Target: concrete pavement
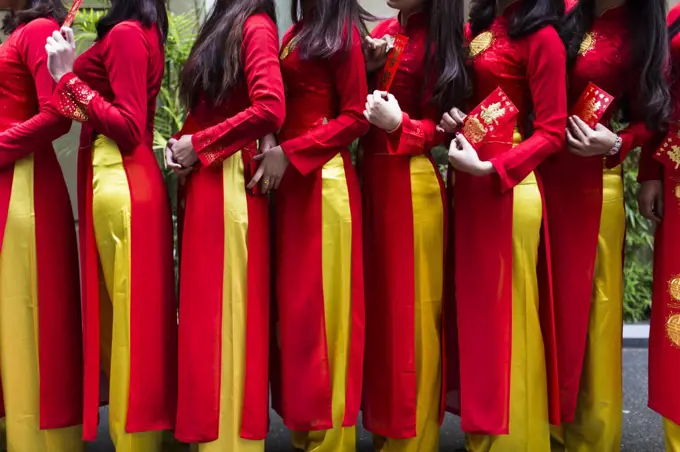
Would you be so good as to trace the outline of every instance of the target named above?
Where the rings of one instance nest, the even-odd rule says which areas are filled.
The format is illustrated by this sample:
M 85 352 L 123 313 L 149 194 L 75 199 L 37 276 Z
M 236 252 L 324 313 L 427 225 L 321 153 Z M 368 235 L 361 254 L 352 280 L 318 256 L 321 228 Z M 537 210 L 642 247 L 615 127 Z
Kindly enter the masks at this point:
M 626 348 L 623 353 L 624 361 L 624 419 L 622 452 L 663 452 L 663 433 L 660 417 L 646 407 L 647 389 L 647 350 L 643 348 Z M 272 426 L 266 448 L 267 452 L 291 452 L 288 432 L 283 426 L 279 417 L 272 411 Z M 452 452 L 463 446 L 463 436 L 459 428 L 458 418 L 452 416 L 447 416 L 442 432 L 440 451 Z M 114 452 L 107 433 L 107 427 L 108 415 L 103 408 L 99 442 L 88 445 L 88 452 Z M 370 435 L 360 428 L 359 435 L 358 448 L 359 452 L 371 452 L 371 446 Z

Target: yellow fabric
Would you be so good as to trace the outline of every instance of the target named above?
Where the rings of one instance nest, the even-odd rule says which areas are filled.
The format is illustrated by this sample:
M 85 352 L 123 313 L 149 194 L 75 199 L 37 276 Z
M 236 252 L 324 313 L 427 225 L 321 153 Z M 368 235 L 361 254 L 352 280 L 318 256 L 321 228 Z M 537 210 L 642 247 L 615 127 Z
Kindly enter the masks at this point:
M 241 152 L 238 152 L 223 162 L 224 228 L 224 241 L 225 245 L 223 279 L 221 379 L 219 436 L 216 441 L 192 446 L 192 450 L 203 452 L 264 452 L 264 441 L 253 441 L 240 438 L 244 390 L 247 299 L 247 272 L 248 256 L 247 245 L 248 223 L 248 210 L 244 179 L 244 170 Z
M 623 185 L 620 167 L 603 171 L 603 203 L 599 236 L 588 334 L 576 414 L 574 422 L 563 426 L 553 441 L 553 451 L 582 452 L 619 451 L 621 446 L 622 420 L 622 317 L 623 283 L 622 254 L 625 230 L 625 215 L 623 197 Z
M 665 448 L 666 452 L 680 452 L 680 427 L 669 419 L 663 418 L 664 429 L 665 443 Z
M 79 452 L 84 450 L 82 439 L 82 426 L 40 431 L 40 393 L 38 324 L 37 263 L 34 201 L 34 161 L 32 155 L 17 162 L 15 166 L 10 203 L 0 259 L 0 370 L 6 415 L 6 429 L 7 451 L 12 452 Z
M 386 452 L 406 452 L 435 451 L 439 450 L 440 426 L 441 382 L 441 319 L 443 279 L 444 218 L 440 187 L 434 168 L 428 158 L 424 156 L 412 157 L 410 162 L 412 205 L 414 224 L 415 338 L 415 349 L 417 389 L 416 437 L 408 439 L 389 439 L 375 435 L 374 440 L 375 451 Z
M 93 216 L 95 235 L 103 279 L 100 278 L 100 303 L 102 367 L 109 372 L 109 431 L 117 452 L 160 452 L 163 432 L 157 431 L 130 434 L 126 432 L 129 390 L 130 360 L 130 307 L 131 285 L 131 203 L 129 187 L 120 152 L 114 141 L 100 135 L 94 143 L 93 158 Z
M 354 452 L 356 448 L 356 427 L 342 427 L 345 411 L 346 387 L 351 328 L 352 248 L 352 220 L 348 190 L 343 159 L 339 153 L 322 167 L 322 269 L 326 333 L 332 390 L 332 412 L 333 428 L 325 431 L 293 432 L 293 448 L 310 452 Z
M 536 271 L 542 214 L 542 203 L 535 176 L 532 174 L 514 189 L 513 222 L 512 309 L 512 346 L 509 435 L 496 436 L 484 435 L 467 435 L 467 450 L 473 452 L 543 452 L 550 449 L 550 435 L 548 413 L 547 383 L 544 348 L 538 313 L 539 306 L 538 285 Z

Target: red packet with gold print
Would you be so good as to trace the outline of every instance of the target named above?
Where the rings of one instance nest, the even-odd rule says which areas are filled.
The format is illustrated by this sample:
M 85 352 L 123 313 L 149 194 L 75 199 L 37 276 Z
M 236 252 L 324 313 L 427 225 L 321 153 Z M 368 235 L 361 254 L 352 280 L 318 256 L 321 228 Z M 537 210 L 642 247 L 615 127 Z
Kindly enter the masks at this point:
M 519 112 L 517 108 L 503 91 L 500 87 L 494 91 L 479 105 L 469 112 L 464 121 L 462 128 L 462 133 L 471 145 L 476 149 L 485 139 L 488 134 L 492 133 L 502 126 L 515 119 Z
M 379 85 L 379 90 L 388 92 L 390 88 L 395 76 L 404 50 L 408 41 L 408 37 L 398 34 L 393 38 L 387 35 L 384 39 L 394 40 L 391 44 L 391 49 L 387 57 Z
M 72 26 L 79 9 L 83 2 L 83 0 L 74 0 L 74 1 L 64 21 L 63 26 L 67 27 L 71 27 Z
M 590 127 L 594 129 L 602 117 L 613 100 L 612 96 L 597 86 L 590 82 L 572 109 L 571 115 L 576 115 L 586 123 Z
M 661 145 L 655 153 L 654 158 L 670 169 L 675 170 L 680 169 L 680 125 L 676 123 L 671 125 L 668 134 Z

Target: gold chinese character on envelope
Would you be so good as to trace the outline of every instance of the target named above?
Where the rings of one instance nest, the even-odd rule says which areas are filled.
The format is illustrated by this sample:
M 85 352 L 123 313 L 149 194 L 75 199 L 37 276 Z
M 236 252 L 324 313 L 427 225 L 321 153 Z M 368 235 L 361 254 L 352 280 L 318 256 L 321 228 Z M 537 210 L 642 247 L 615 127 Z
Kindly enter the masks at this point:
M 654 155 L 655 159 L 662 163 L 671 170 L 678 170 L 680 167 L 680 124 L 675 123 L 671 125 L 668 134 Z
M 577 116 L 581 119 L 590 127 L 594 129 L 599 122 L 613 100 L 613 97 L 593 83 L 589 84 L 574 105 L 570 113 Z
M 462 133 L 472 146 L 476 148 L 485 140 L 486 136 L 514 119 L 519 112 L 518 110 L 501 88 L 497 88 L 479 105 L 470 112 L 465 119 L 462 128 Z

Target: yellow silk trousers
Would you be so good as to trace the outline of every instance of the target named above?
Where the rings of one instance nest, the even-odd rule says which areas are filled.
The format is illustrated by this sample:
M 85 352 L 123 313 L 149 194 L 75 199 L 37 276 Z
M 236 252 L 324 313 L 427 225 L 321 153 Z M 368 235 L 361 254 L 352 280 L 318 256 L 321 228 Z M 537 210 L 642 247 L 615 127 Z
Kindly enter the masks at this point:
M 224 236 L 225 250 L 224 254 L 223 285 L 221 366 L 221 379 L 219 425 L 219 438 L 212 442 L 192 445 L 191 452 L 264 452 L 265 442 L 244 439 L 240 437 L 243 409 L 245 373 L 246 347 L 247 282 L 248 254 L 247 243 L 249 218 L 244 179 L 244 170 L 241 152 L 238 152 L 223 162 Z
M 131 243 L 131 200 L 128 182 L 120 152 L 114 141 L 99 135 L 93 146 L 93 217 L 95 237 L 100 261 L 100 280 L 105 283 L 100 285 L 100 341 L 102 366 L 109 379 L 109 431 L 117 452 L 161 452 L 163 432 L 157 431 L 130 434 L 126 432 L 129 390 L 130 360 Z
M 332 414 L 333 428 L 328 430 L 305 432 L 292 432 L 293 449 L 309 452 L 354 452 L 356 448 L 356 427 L 342 427 L 345 413 L 346 387 L 350 340 L 352 269 L 352 219 L 349 196 L 343 159 L 339 153 L 322 167 L 322 265 L 325 323 L 332 392 Z
M 514 188 L 513 223 L 512 332 L 509 434 L 497 436 L 485 435 L 467 435 L 467 450 L 471 452 L 544 452 L 550 449 L 550 434 L 548 408 L 547 381 L 544 347 L 539 318 L 539 290 L 536 270 L 542 220 L 542 200 L 533 172 L 528 178 Z
M 553 427 L 553 451 L 580 452 L 620 451 L 621 446 L 622 424 L 622 381 L 623 267 L 622 255 L 625 231 L 625 217 L 621 171 L 620 167 L 603 172 L 603 201 L 588 332 L 584 361 L 574 422 L 563 426 L 561 431 Z
M 441 190 L 434 168 L 428 158 L 424 156 L 412 157 L 410 163 L 413 222 L 415 301 L 415 364 L 417 391 L 416 437 L 407 439 L 390 439 L 374 436 L 374 449 L 379 452 L 426 452 L 439 450 L 441 400 L 442 395 L 441 386 L 441 321 L 443 286 L 444 215 Z
M 680 452 L 680 427 L 672 421 L 668 419 L 664 418 L 663 420 L 664 428 L 665 444 L 665 448 L 666 452 Z
M 11 195 L 6 226 L 0 258 L 0 370 L 6 415 L 5 419 L 7 452 L 80 452 L 84 450 L 82 438 L 82 426 L 48 430 L 40 430 L 40 381 L 38 348 L 39 344 L 38 330 L 37 262 L 34 199 L 34 160 L 32 155 L 20 160 L 15 164 Z

